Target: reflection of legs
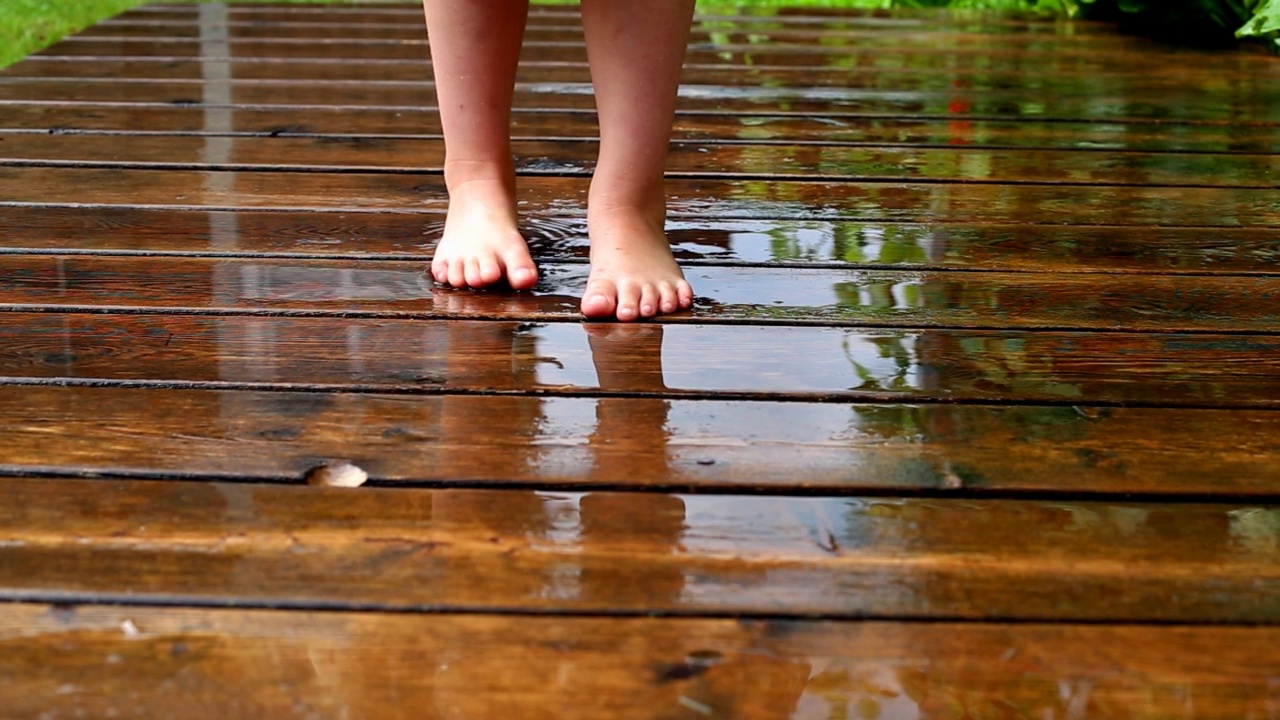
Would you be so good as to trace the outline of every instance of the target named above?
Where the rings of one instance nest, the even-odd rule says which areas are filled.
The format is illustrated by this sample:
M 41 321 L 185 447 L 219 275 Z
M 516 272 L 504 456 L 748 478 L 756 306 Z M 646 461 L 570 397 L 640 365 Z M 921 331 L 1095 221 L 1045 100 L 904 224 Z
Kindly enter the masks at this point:
M 589 324 L 585 326 L 599 386 L 602 390 L 618 392 L 661 392 L 665 390 L 661 357 L 664 328 L 660 325 L 637 325 L 629 326 Z
M 509 137 L 510 114 L 515 76 L 529 0 L 424 0 L 439 106 L 446 145 L 445 178 L 451 200 L 444 233 L 433 258 L 432 274 L 436 281 L 456 286 L 482 287 L 506 278 L 517 290 L 532 287 L 537 281 L 536 269 L 516 225 L 515 176 Z
M 669 402 L 661 398 L 600 398 L 596 405 L 596 429 L 590 440 L 594 463 L 593 479 L 613 483 L 669 479 L 666 457 Z M 585 543 L 651 547 L 653 552 L 674 551 L 681 540 L 685 524 L 685 503 L 679 497 L 646 492 L 592 493 L 581 499 L 582 536 Z M 620 392 L 659 392 L 665 389 L 662 379 L 661 354 L 664 327 L 660 325 L 613 325 L 587 325 L 592 358 L 601 390 Z M 641 597 L 648 603 L 665 604 L 677 603 L 684 588 L 684 574 L 677 564 L 651 560 L 635 564 L 599 563 L 584 567 L 580 578 L 583 597 L 600 602 L 619 602 Z
M 663 175 L 681 69 L 692 17 L 693 0 L 582 0 L 582 14 L 600 121 L 601 140 L 599 161 L 591 184 L 588 213 L 592 268 L 581 311 L 588 317 L 615 317 L 623 321 L 686 309 L 692 305 L 692 291 L 674 259 L 664 229 L 666 211 Z
M 590 439 L 593 463 L 592 476 L 596 481 L 615 482 L 625 479 L 638 482 L 669 481 L 672 470 L 667 462 L 669 400 L 658 398 L 601 398 L 596 401 L 596 428 Z M 588 339 L 600 389 L 614 392 L 661 392 L 665 390 L 661 361 L 663 330 L 662 325 L 587 325 Z

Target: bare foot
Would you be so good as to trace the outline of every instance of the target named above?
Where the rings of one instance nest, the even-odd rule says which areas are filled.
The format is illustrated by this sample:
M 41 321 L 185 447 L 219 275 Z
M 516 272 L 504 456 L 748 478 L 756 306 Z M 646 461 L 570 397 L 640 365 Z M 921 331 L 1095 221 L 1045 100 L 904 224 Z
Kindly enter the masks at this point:
M 625 322 L 692 308 L 693 291 L 673 257 L 661 220 L 651 220 L 653 214 L 630 208 L 610 208 L 606 210 L 589 210 L 590 259 L 591 269 L 581 306 L 582 315 L 594 319 L 613 317 Z
M 438 243 L 432 262 L 431 273 L 436 282 L 456 287 L 482 288 L 505 280 L 513 289 L 522 290 L 531 288 L 537 283 L 538 275 L 525 241 L 518 229 L 513 193 L 503 182 L 477 179 L 450 185 L 450 202 L 442 240 Z

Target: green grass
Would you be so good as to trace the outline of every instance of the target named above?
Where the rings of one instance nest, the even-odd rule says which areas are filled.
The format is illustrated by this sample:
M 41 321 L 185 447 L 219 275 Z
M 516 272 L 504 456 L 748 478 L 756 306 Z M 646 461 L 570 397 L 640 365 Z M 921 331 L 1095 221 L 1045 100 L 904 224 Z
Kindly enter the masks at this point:
M 137 0 L 0 0 L 0 67 L 13 63 L 28 54 L 52 43 L 66 35 L 83 29 L 98 21 L 141 3 Z

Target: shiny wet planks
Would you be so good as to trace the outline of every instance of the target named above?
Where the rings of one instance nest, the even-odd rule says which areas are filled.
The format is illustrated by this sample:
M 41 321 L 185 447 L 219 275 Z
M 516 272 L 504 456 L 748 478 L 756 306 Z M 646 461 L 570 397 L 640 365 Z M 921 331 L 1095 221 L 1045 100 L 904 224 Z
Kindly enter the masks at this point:
M 1019 16 L 807 11 L 707 15 L 695 29 L 671 157 L 671 240 L 699 295 L 693 312 L 638 326 L 580 323 L 575 306 L 586 277 L 585 188 L 597 142 L 584 55 L 572 8 L 534 9 L 513 119 L 528 234 L 545 276 L 532 294 L 436 289 L 423 274 L 444 218 L 440 136 L 419 10 L 412 6 L 197 6 L 136 8 L 0 73 L 0 547 L 0 698 L 11 716 L 699 718 L 1132 717 L 1277 717 L 1280 573 L 1280 212 L 1278 62 L 1265 54 L 1163 48 L 1098 25 Z M 347 462 L 368 475 L 358 490 L 318 484 Z

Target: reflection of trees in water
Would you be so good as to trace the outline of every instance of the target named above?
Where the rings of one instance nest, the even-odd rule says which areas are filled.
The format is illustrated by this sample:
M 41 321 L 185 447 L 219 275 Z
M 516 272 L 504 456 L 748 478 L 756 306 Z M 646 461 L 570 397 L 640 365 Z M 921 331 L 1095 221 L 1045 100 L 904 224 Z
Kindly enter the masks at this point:
M 917 390 L 916 374 L 921 365 L 916 355 L 916 343 L 919 335 L 903 333 L 856 335 L 847 332 L 842 338 L 842 348 L 860 383 L 853 390 L 881 392 L 890 391 L 910 393 Z M 892 360 L 892 370 L 888 373 L 875 370 L 859 360 L 858 355 L 850 345 L 855 339 L 875 346 L 879 358 Z

